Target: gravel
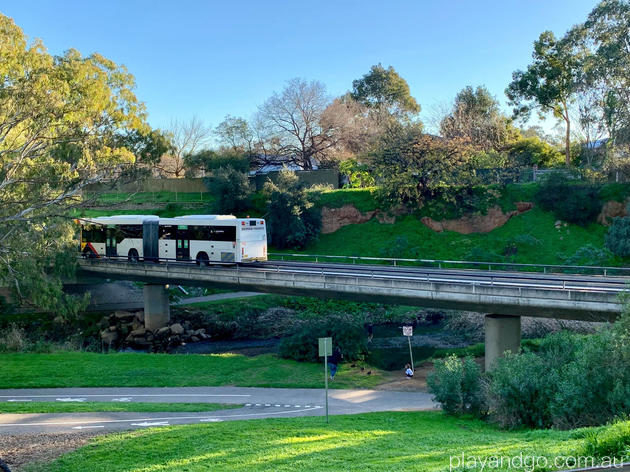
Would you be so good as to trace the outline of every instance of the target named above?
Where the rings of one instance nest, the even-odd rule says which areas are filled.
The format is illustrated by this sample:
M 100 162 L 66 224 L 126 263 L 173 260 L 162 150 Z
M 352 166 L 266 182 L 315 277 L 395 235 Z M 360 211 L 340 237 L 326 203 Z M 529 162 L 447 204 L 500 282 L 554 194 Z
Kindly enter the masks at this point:
M 25 465 L 40 462 L 49 462 L 65 453 L 85 445 L 90 439 L 98 434 L 93 432 L 79 432 L 75 433 L 65 433 L 51 434 L 47 433 L 16 435 L 0 435 L 0 458 L 5 461 L 10 468 L 12 472 L 19 472 Z

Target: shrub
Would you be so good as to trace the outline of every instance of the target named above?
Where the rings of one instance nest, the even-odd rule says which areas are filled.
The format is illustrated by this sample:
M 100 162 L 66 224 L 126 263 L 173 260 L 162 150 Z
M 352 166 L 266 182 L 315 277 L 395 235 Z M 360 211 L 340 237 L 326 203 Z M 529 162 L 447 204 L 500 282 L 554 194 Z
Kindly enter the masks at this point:
M 529 352 L 518 355 L 510 354 L 498 359 L 485 386 L 485 394 L 491 418 L 503 427 L 512 428 L 523 426 L 538 428 L 545 428 L 551 425 L 551 416 L 549 404 L 553 396 L 553 386 L 548 382 L 553 382 L 555 372 L 547 368 L 544 358 L 534 353 Z
M 573 361 L 568 363 L 560 369 L 561 373 L 556 393 L 551 404 L 551 410 L 553 417 L 553 425 L 560 428 L 569 428 L 602 424 L 620 415 L 630 412 L 630 346 L 620 340 L 619 335 L 613 330 L 606 330 L 601 333 L 589 337 L 588 342 L 580 342 Z
M 599 198 L 597 187 L 589 184 L 571 183 L 566 176 L 560 173 L 554 173 L 546 179 L 540 186 L 536 196 L 537 201 L 541 208 L 554 214 L 557 219 L 581 225 L 585 225 L 595 220 L 601 209 L 602 204 Z
M 463 414 L 467 413 L 478 414 L 482 413 L 481 380 L 481 370 L 477 363 L 470 357 L 461 359 L 454 355 L 435 361 L 434 370 L 427 378 L 427 382 L 430 391 L 434 396 L 435 401 L 439 403 L 444 411 L 449 414 Z
M 343 186 L 345 187 L 350 188 L 363 188 L 375 186 L 375 179 L 370 173 L 369 167 L 365 164 L 362 164 L 353 159 L 349 159 L 341 162 L 339 165 L 339 170 L 341 174 L 347 176 L 349 182 Z
M 614 218 L 613 222 L 608 231 L 605 238 L 605 244 L 608 249 L 616 255 L 623 257 L 630 256 L 630 217 L 623 217 L 621 218 Z
M 563 332 L 546 337 L 537 348 L 537 352 L 525 352 L 521 354 L 510 354 L 497 360 L 495 367 L 488 375 L 484 393 L 492 419 L 503 427 L 512 428 L 523 426 L 535 428 L 547 428 L 553 424 L 552 409 L 551 405 L 556 393 L 561 371 L 574 357 L 579 345 L 579 337 Z
M 543 167 L 547 167 L 563 163 L 563 155 L 555 148 L 537 137 L 530 137 L 518 140 L 510 148 L 508 152 L 510 162 L 516 166 L 524 166 L 529 167 L 536 165 Z
M 279 249 L 290 248 L 301 249 L 318 237 L 321 226 L 321 213 L 314 205 L 304 187 L 299 182 L 294 172 L 284 170 L 279 173 L 276 183 L 268 182 L 265 186 L 265 193 L 269 196 L 268 221 L 268 229 L 271 242 Z
M 603 248 L 599 248 L 591 244 L 580 247 L 572 256 L 563 258 L 566 265 L 593 266 L 600 266 L 605 265 L 610 262 L 612 255 L 609 251 Z
M 212 176 L 205 179 L 205 183 L 214 199 L 214 211 L 220 214 L 231 214 L 244 211 L 248 208 L 251 190 L 247 174 L 231 167 L 222 167 L 212 172 Z
M 25 330 L 15 324 L 11 324 L 2 334 L 0 337 L 0 352 L 20 352 L 24 350 L 28 344 Z
M 279 356 L 300 361 L 316 362 L 320 360 L 318 353 L 318 337 L 332 337 L 334 346 L 340 346 L 345 361 L 362 360 L 367 353 L 365 332 L 362 323 L 347 316 L 333 315 L 323 319 L 316 319 L 305 322 L 300 330 L 292 336 L 283 339 L 279 348 Z

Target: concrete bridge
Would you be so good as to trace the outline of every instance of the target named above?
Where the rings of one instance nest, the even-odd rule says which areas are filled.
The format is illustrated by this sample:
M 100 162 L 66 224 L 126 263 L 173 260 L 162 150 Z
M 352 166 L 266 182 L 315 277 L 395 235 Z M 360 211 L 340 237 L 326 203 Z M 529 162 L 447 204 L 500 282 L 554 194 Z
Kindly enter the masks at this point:
M 353 264 L 325 264 L 276 261 L 249 265 L 199 267 L 193 264 L 180 262 L 136 263 L 108 259 L 88 260 L 80 260 L 80 276 L 141 281 L 146 282 L 144 290 L 146 328 L 154 330 L 169 321 L 169 307 L 165 284 L 211 287 L 260 292 L 418 306 L 428 308 L 458 309 L 486 314 L 486 368 L 490 368 L 495 359 L 508 350 L 515 352 L 519 349 L 521 333 L 520 316 L 533 316 L 594 321 L 613 321 L 623 308 L 618 295 L 627 289 L 628 278 L 599 276 L 399 267 Z

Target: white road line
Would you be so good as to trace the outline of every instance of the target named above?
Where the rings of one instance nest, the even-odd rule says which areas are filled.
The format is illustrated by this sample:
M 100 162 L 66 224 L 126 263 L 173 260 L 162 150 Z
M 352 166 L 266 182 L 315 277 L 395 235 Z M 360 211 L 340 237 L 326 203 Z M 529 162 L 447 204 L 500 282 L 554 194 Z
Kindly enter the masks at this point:
M 56 401 L 61 402 L 85 402 L 86 400 L 86 398 L 73 398 L 67 397 L 69 398 L 56 398 Z
M 136 395 L 133 395 L 133 398 L 138 397 L 250 397 L 252 394 L 140 394 Z M 0 395 L 0 398 L 49 398 L 58 397 L 60 394 L 52 394 L 48 395 Z M 120 394 L 80 394 L 81 397 L 116 397 Z
M 114 398 L 113 397 L 112 402 L 130 402 L 132 401 L 132 397 L 122 397 L 120 398 Z
M 36 423 L 8 423 L 0 424 L 0 427 L 19 426 L 52 426 L 75 425 L 80 425 L 122 423 L 157 421 L 193 420 L 199 420 L 209 418 L 206 416 L 183 416 L 181 417 L 144 418 L 139 418 L 124 420 L 111 420 L 89 421 L 46 422 Z M 253 413 L 230 415 L 221 415 L 220 418 L 248 417 L 249 416 L 262 416 L 277 415 L 291 413 L 297 413 L 315 410 L 323 407 L 319 406 L 316 406 L 311 408 L 306 409 L 278 411 L 274 412 Z
M 104 426 L 102 425 L 96 425 L 92 426 L 78 426 L 71 428 L 74 429 L 80 430 L 85 429 L 89 429 L 104 428 Z
M 138 423 L 132 423 L 131 426 L 140 426 L 144 427 L 157 426 L 164 426 L 169 425 L 169 421 L 156 422 L 152 422 L 144 421 L 146 422 Z
M 33 400 L 29 399 L 15 399 L 11 398 L 13 399 L 8 399 L 7 402 L 30 402 Z

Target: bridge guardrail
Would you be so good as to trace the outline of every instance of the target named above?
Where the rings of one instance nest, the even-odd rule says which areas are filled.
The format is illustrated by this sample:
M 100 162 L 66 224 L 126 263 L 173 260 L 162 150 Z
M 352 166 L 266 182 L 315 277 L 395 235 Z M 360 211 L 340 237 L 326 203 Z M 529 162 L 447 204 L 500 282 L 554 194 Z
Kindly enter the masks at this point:
M 385 264 L 395 266 L 408 266 L 433 267 L 442 269 L 451 268 L 485 270 L 491 271 L 496 270 L 522 272 L 535 272 L 565 274 L 585 274 L 609 276 L 630 276 L 630 267 L 596 266 L 560 265 L 538 264 L 532 264 L 500 262 L 442 260 L 424 259 L 390 258 L 385 258 L 365 256 L 354 256 L 283 253 L 268 253 L 269 260 L 291 261 L 302 260 L 306 262 L 329 262 L 350 261 L 354 264 L 358 263 L 371 264 Z

